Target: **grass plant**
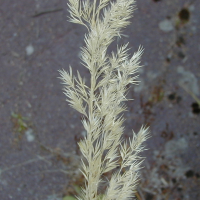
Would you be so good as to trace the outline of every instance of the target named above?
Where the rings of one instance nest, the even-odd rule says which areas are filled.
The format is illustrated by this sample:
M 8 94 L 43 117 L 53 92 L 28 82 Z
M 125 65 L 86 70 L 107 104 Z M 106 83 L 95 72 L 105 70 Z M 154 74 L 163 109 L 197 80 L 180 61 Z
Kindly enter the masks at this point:
M 74 75 L 71 66 L 68 71 L 60 70 L 60 74 L 69 105 L 83 115 L 82 123 L 87 133 L 85 137 L 78 144 L 83 157 L 81 171 L 85 178 L 85 188 L 82 189 L 82 194 L 76 199 L 83 200 L 125 200 L 132 199 L 135 195 L 136 187 L 138 183 L 139 173 L 143 159 L 139 154 L 145 149 L 143 143 L 148 137 L 148 128 L 143 125 L 137 134 L 133 131 L 133 136 L 127 140 L 123 139 L 124 128 L 123 125 L 124 120 L 123 113 L 126 109 L 125 102 L 128 101 L 127 96 L 128 89 L 131 84 L 137 83 L 137 72 L 140 67 L 140 60 L 143 50 L 141 47 L 130 57 L 128 53 L 128 43 L 116 48 L 116 52 L 108 53 L 108 47 L 117 37 L 121 37 L 123 28 L 130 24 L 130 19 L 135 8 L 135 0 L 69 0 L 70 21 L 85 26 L 88 32 L 85 35 L 85 46 L 81 48 L 81 63 L 90 71 L 90 84 L 86 84 L 85 80 L 78 71 L 76 76 Z M 105 178 L 106 172 L 112 172 L 111 178 Z M 106 188 L 103 196 L 101 192 L 102 185 Z

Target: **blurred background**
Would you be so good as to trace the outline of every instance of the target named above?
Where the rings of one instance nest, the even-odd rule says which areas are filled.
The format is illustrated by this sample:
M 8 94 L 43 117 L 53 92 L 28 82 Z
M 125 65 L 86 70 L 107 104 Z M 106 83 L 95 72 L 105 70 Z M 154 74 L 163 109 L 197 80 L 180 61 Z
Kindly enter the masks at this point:
M 0 0 L 0 154 L 0 200 L 68 200 L 70 196 L 77 195 L 84 180 L 79 171 L 80 163 L 80 154 L 77 143 L 85 133 L 80 121 L 80 115 L 68 106 L 60 83 L 58 69 L 67 69 L 70 64 L 75 71 L 79 70 L 84 77 L 89 78 L 89 72 L 79 63 L 80 47 L 84 45 L 84 38 L 85 28 L 68 22 L 67 0 L 20 0 L 16 1 L 8 0 Z M 129 41 L 131 55 L 141 45 L 146 49 L 142 58 L 143 67 L 140 71 L 140 84 L 131 88 L 129 95 L 134 101 L 128 101 L 128 109 L 125 114 L 126 122 L 125 138 L 131 136 L 131 129 L 138 131 L 142 124 L 150 125 L 151 137 L 147 142 L 147 151 L 143 154 L 147 158 L 141 171 L 141 181 L 136 195 L 138 200 L 200 200 L 200 58 L 200 0 L 137 0 L 137 8 L 131 21 L 131 25 L 124 31 L 125 36 L 117 40 L 118 45 Z M 113 45 L 113 51 L 117 45 Z

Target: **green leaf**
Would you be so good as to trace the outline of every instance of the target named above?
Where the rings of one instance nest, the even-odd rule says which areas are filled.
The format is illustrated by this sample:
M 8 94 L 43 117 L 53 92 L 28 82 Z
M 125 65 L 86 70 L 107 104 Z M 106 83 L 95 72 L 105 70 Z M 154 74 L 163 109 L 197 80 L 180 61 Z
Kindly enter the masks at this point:
M 71 196 L 66 196 L 62 198 L 64 199 L 62 200 L 77 200 L 75 197 Z
M 80 194 L 81 190 L 81 187 L 77 186 L 79 185 L 74 185 L 74 190 L 75 188 L 76 193 Z

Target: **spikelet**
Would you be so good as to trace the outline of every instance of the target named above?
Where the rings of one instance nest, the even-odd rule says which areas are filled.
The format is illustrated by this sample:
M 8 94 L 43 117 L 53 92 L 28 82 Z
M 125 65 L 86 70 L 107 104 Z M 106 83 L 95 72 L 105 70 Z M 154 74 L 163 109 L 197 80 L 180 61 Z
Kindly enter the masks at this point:
M 91 77 L 89 87 L 85 83 L 84 79 L 77 71 L 77 77 L 73 75 L 71 66 L 69 72 L 60 69 L 60 74 L 64 87 L 64 91 L 70 106 L 85 116 L 82 122 L 87 134 L 84 139 L 79 142 L 79 146 L 83 156 L 81 171 L 85 178 L 86 183 L 81 195 L 76 199 L 83 200 L 127 200 L 133 198 L 138 182 L 139 172 L 143 159 L 138 154 L 144 150 L 143 142 L 149 137 L 148 128 L 142 126 L 138 134 L 133 133 L 133 137 L 126 141 L 122 137 L 124 130 L 123 124 L 124 120 L 122 113 L 126 109 L 125 105 L 128 85 L 133 84 L 137 82 L 137 72 L 140 67 L 140 58 L 143 52 L 141 46 L 133 56 L 129 58 L 128 51 L 128 44 L 118 47 L 116 53 L 112 52 L 109 56 L 107 52 L 108 47 L 116 37 L 120 37 L 122 29 L 130 24 L 130 19 L 135 8 L 135 0 L 118 0 L 114 1 L 106 0 L 69 0 L 68 4 L 69 8 L 71 22 L 83 25 L 87 28 L 88 32 L 85 36 L 85 46 L 81 48 L 81 59 L 83 66 L 89 70 Z M 102 175 L 113 170 L 113 174 L 107 184 L 107 188 L 103 196 L 99 194 L 99 189 L 104 182 L 102 180 Z

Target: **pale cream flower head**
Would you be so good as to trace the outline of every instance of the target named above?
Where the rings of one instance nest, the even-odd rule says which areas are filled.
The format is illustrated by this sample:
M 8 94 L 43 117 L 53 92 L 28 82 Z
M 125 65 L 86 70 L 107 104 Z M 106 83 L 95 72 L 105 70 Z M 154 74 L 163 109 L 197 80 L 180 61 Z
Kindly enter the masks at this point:
M 77 71 L 77 78 L 73 75 L 71 66 L 69 72 L 61 69 L 60 73 L 64 86 L 64 92 L 70 105 L 84 116 L 82 122 L 87 134 L 85 138 L 78 143 L 83 156 L 81 173 L 85 176 L 86 183 L 81 195 L 77 198 L 80 200 L 126 200 L 131 199 L 134 195 L 138 181 L 138 173 L 143 159 L 138 154 L 144 150 L 143 142 L 148 138 L 148 128 L 142 126 L 138 134 L 133 133 L 133 137 L 127 141 L 124 141 L 122 136 L 124 131 L 123 123 L 124 119 L 122 113 L 126 108 L 124 102 L 128 100 L 126 97 L 128 86 L 137 82 L 137 72 L 140 65 L 140 58 L 143 50 L 140 46 L 138 51 L 129 58 L 127 44 L 118 47 L 116 53 L 112 52 L 111 56 L 107 54 L 108 47 L 116 37 L 120 37 L 122 29 L 130 24 L 130 19 L 135 8 L 135 0 L 129 0 L 69 0 L 70 22 L 77 23 L 83 25 L 87 28 L 88 32 L 85 36 L 85 46 L 81 48 L 81 58 L 83 65 L 89 70 L 91 77 L 89 86 Z M 106 192 L 103 195 L 99 195 L 99 188 L 105 183 L 103 179 L 103 174 L 113 170 L 113 174 L 107 182 Z

